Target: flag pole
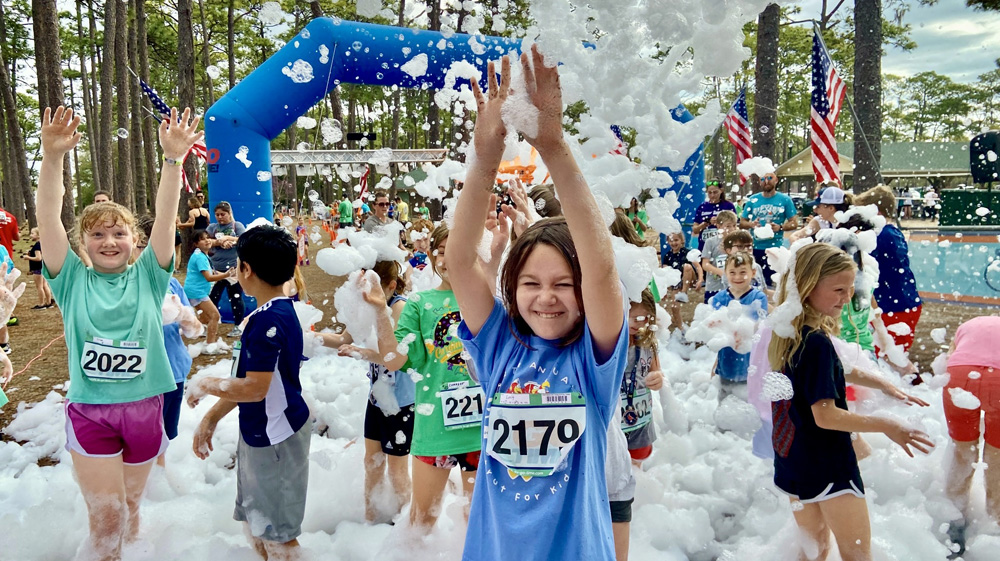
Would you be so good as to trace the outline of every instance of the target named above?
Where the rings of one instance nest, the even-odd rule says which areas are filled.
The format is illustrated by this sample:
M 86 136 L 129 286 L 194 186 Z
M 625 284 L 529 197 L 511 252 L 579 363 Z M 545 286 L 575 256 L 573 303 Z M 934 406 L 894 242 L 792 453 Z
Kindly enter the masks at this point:
M 857 130 L 861 132 L 861 136 L 873 162 L 877 162 L 876 171 L 880 185 L 885 183 L 881 173 L 881 163 L 880 158 L 876 158 L 867 136 L 856 113 L 854 106 L 849 96 L 845 95 L 844 98 L 847 103 L 847 106 L 854 120 Z M 813 26 L 822 48 L 826 51 L 829 57 L 829 51 L 824 40 L 818 24 L 816 20 L 812 20 Z M 830 57 L 831 64 L 834 60 Z M 852 92 L 854 84 L 852 80 Z

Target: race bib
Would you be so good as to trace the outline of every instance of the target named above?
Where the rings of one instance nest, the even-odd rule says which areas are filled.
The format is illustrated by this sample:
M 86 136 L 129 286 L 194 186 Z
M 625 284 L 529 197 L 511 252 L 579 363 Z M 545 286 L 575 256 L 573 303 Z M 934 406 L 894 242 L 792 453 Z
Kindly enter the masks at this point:
M 484 409 L 485 397 L 480 386 L 468 386 L 466 382 L 461 382 L 448 389 L 437 393 L 441 398 L 444 427 L 448 430 L 462 429 L 472 426 L 477 426 L 481 424 Z
M 92 381 L 109 382 L 128 381 L 140 375 L 145 371 L 147 358 L 147 350 L 140 341 L 116 341 L 109 339 L 93 337 L 84 342 L 81 360 L 81 367 L 85 376 Z
M 636 389 L 635 395 L 632 400 L 632 405 L 628 405 L 628 396 L 624 394 L 620 394 L 620 404 L 622 421 L 621 426 L 623 432 L 627 433 L 643 427 L 649 424 L 652 419 L 652 393 L 646 388 Z
M 526 394 L 498 393 L 493 396 L 489 418 L 485 428 L 487 439 L 486 448 L 489 455 L 500 462 L 514 474 L 529 477 L 543 477 L 551 475 L 566 457 L 586 428 L 586 402 L 580 393 Z
M 237 377 L 242 345 L 240 341 L 236 341 L 233 346 L 232 351 L 232 355 L 233 361 L 231 369 L 231 377 Z

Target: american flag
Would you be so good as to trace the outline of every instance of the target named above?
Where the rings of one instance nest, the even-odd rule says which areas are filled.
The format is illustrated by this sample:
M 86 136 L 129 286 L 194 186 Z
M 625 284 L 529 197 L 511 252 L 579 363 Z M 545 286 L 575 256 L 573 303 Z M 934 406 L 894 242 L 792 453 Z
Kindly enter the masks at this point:
M 156 113 L 163 116 L 169 116 L 170 112 L 170 107 L 160 97 L 153 88 L 140 78 L 138 78 L 141 87 L 154 108 Z M 204 140 L 200 140 L 193 145 L 188 154 L 193 154 L 202 162 L 207 161 L 207 147 Z M 185 188 L 189 193 L 194 191 L 190 185 L 186 174 L 182 174 Z M 159 121 L 162 120 L 154 114 L 154 117 Z M 196 176 L 198 175 L 196 169 Z
M 814 33 L 812 56 L 811 138 L 812 161 L 816 182 L 821 183 L 833 182 L 840 185 L 839 158 L 834 131 L 846 91 L 846 85 L 836 72 L 829 55 L 824 46 L 818 33 Z
M 737 165 L 752 157 L 752 139 L 750 126 L 748 120 L 748 113 L 746 103 L 746 89 L 743 88 L 725 118 L 723 124 L 727 131 L 729 140 L 734 146 Z M 741 184 L 746 183 L 747 177 L 741 172 L 739 175 Z
M 626 156 L 628 149 L 623 140 L 620 125 L 611 125 L 610 128 L 615 137 L 616 142 L 614 147 L 608 153 Z

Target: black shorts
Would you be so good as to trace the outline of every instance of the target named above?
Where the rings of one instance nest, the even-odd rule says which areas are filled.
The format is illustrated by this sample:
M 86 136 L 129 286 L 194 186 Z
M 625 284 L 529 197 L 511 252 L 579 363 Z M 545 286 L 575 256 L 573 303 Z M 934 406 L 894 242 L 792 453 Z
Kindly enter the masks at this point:
M 626 501 L 609 501 L 611 514 L 611 519 L 612 523 L 630 523 L 632 516 L 632 504 L 635 499 L 630 499 Z
M 410 451 L 414 425 L 414 405 L 402 407 L 396 415 L 386 416 L 381 409 L 369 400 L 367 404 L 364 425 L 364 435 L 365 439 L 380 442 L 383 453 L 394 456 L 407 456 Z
M 859 471 L 855 470 L 854 476 L 832 481 L 827 480 L 801 481 L 784 480 L 776 475 L 774 481 L 777 487 L 787 494 L 803 503 L 815 503 L 846 494 L 851 494 L 860 498 L 864 498 L 864 485 Z

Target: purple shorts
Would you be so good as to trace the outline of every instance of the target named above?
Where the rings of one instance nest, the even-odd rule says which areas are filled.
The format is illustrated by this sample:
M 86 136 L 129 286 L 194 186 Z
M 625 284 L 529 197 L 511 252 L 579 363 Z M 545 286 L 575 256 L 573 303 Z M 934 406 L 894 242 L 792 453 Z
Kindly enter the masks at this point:
M 112 457 L 120 455 L 126 465 L 138 465 L 150 462 L 165 451 L 169 441 L 164 431 L 163 418 L 163 395 L 157 395 L 140 401 L 116 404 L 86 404 L 65 402 L 67 443 L 65 449 L 89 457 Z

